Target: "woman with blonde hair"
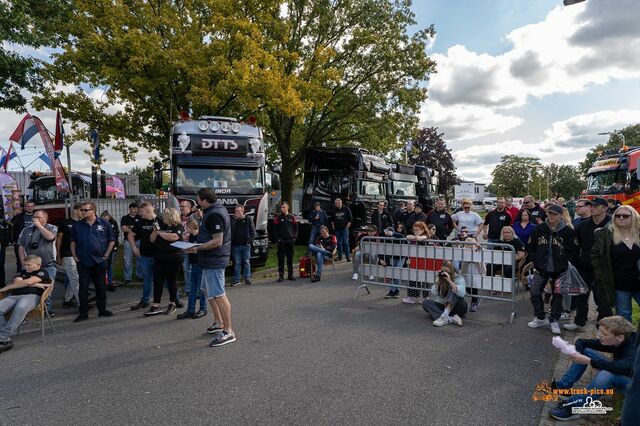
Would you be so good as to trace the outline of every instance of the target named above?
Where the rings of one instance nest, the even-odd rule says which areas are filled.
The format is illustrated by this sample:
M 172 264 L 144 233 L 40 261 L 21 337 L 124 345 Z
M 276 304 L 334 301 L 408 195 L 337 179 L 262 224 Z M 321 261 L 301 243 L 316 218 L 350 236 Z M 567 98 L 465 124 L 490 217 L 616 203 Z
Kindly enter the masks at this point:
M 567 208 L 562 206 L 563 212 L 561 216 L 561 217 L 565 224 L 573 229 L 574 227 L 572 223 L 573 223 L 573 220 Z
M 150 308 L 144 315 L 151 316 L 163 313 L 166 315 L 173 314 L 176 310 L 176 304 L 177 288 L 176 284 L 179 271 L 184 259 L 184 255 L 181 250 L 171 246 L 172 243 L 180 240 L 184 230 L 182 225 L 179 211 L 174 208 L 166 208 L 163 213 L 162 218 L 162 222 L 156 222 L 150 236 L 150 241 L 155 244 L 153 274 L 154 296 L 154 302 Z M 166 281 L 169 292 L 170 302 L 164 313 L 161 311 L 160 304 L 165 283 Z
M 640 274 L 638 269 L 640 258 L 640 218 L 635 209 L 625 204 L 617 208 L 614 213 L 612 222 L 603 228 L 596 230 L 594 236 L 594 244 L 592 252 L 592 262 L 595 278 L 595 284 L 601 294 L 604 303 L 608 306 L 615 306 L 616 313 L 631 322 L 632 304 L 633 298 L 640 306 Z

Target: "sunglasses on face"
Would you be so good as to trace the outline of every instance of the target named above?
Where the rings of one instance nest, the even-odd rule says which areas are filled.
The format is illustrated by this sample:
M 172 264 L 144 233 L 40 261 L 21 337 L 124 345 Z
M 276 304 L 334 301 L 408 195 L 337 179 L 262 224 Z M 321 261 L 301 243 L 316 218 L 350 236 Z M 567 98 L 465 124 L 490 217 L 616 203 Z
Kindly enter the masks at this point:
M 630 218 L 631 216 L 631 214 L 616 214 L 613 216 L 617 219 L 623 219 Z

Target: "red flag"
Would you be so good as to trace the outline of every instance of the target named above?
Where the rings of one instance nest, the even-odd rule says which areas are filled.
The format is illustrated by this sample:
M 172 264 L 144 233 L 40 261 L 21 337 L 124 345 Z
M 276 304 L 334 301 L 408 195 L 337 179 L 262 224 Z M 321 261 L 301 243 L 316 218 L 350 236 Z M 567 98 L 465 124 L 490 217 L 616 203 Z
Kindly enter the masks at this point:
M 57 110 L 56 121 L 55 137 L 54 142 L 54 151 L 59 155 L 63 148 L 63 141 L 65 133 L 64 132 L 63 124 L 59 110 Z

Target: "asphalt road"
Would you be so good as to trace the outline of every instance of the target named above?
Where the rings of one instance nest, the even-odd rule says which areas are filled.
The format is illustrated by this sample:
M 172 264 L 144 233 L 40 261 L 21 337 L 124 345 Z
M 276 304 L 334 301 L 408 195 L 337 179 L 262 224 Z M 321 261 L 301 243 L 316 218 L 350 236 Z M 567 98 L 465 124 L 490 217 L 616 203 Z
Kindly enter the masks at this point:
M 536 383 L 550 376 L 557 356 L 550 343 L 550 330 L 532 330 L 525 326 L 531 315 L 529 301 L 522 302 L 514 324 L 508 324 L 510 304 L 482 301 L 479 313 L 469 313 L 464 326 L 433 327 L 421 307 L 383 299 L 385 291 L 380 286 L 352 301 L 355 286 L 345 265 L 341 265 L 334 281 L 329 272 L 321 283 L 312 284 L 305 280 L 280 284 L 272 282 L 234 288 L 229 290 L 238 342 L 219 348 L 208 348 L 211 337 L 204 333 L 210 319 L 176 321 L 175 316 L 142 317 L 142 313 L 128 310 L 128 303 L 138 300 L 140 289 L 121 289 L 109 295 L 111 308 L 117 313 L 113 318 L 95 318 L 79 324 L 71 323 L 75 313 L 56 308 L 56 333 L 47 332 L 46 343 L 41 343 L 32 323 L 25 325 L 22 333 L 14 339 L 15 348 L 0 355 L 0 425 L 161 424 L 400 424 L 477 425 L 537 424 L 542 405 L 530 399 Z

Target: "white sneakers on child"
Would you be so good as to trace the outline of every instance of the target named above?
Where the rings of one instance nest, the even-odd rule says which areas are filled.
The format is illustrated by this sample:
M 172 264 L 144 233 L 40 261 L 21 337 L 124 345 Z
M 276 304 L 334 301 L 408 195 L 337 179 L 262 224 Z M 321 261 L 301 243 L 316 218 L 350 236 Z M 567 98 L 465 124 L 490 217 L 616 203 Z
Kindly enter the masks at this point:
M 358 274 L 359 273 L 355 272 L 352 277 L 352 280 L 358 280 Z
M 452 316 L 447 316 L 443 315 L 437 319 L 433 321 L 433 325 L 437 327 L 440 327 L 450 323 L 453 323 L 461 327 L 463 326 L 463 322 L 462 320 L 457 314 Z
M 402 299 L 402 303 L 411 304 L 415 304 L 417 303 L 417 299 L 413 297 L 405 297 Z

